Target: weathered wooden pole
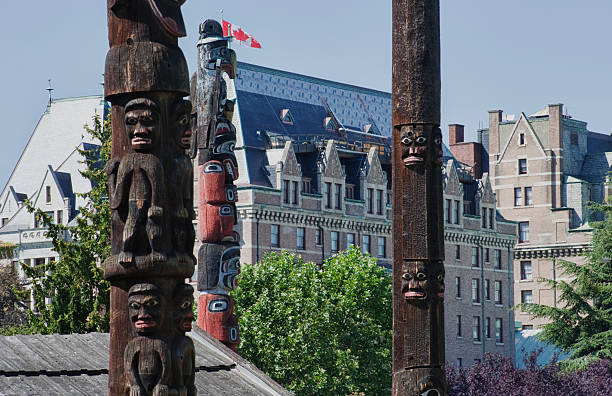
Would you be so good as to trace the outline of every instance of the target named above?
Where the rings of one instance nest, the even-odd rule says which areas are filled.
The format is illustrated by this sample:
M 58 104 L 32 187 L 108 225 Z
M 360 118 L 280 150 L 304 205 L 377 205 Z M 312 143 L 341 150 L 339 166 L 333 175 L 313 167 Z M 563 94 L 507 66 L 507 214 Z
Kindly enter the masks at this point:
M 108 8 L 109 51 L 106 58 L 105 77 L 105 98 L 112 103 L 112 155 L 107 167 L 111 213 L 111 256 L 104 262 L 104 275 L 111 283 L 111 311 L 109 385 L 109 395 L 194 395 L 195 353 L 193 343 L 184 333 L 191 330 L 193 297 L 193 288 L 183 282 L 194 272 L 195 258 L 192 253 L 195 236 L 193 225 L 193 168 L 185 150 L 189 143 L 191 103 L 182 98 L 189 94 L 188 70 L 184 56 L 178 46 L 178 38 L 186 34 L 180 8 L 185 0 L 107 0 Z
M 393 134 L 393 232 L 395 236 L 393 248 L 393 368 L 392 395 L 420 395 L 433 396 L 446 395 L 443 310 L 444 286 L 444 269 L 442 173 L 442 138 L 440 128 L 440 61 L 439 0 L 393 0 L 393 75 L 392 98 Z
M 232 229 L 237 221 L 236 212 L 237 192 L 234 182 L 238 177 L 238 168 L 234 150 L 236 139 L 236 130 L 232 122 L 234 102 L 228 99 L 225 77 L 232 80 L 236 74 L 236 53 L 228 47 L 228 39 L 224 38 L 222 26 L 217 21 L 208 19 L 200 25 L 200 39 L 198 43 L 198 68 L 195 83 L 197 118 L 197 126 L 193 144 L 192 157 L 198 156 L 198 179 L 199 183 L 198 206 L 199 219 L 198 224 L 198 236 L 202 243 L 198 253 L 198 289 L 201 293 L 198 302 L 198 326 L 235 351 L 239 343 L 238 321 L 233 312 L 234 302 L 228 292 L 237 286 L 237 277 L 240 271 L 240 236 Z

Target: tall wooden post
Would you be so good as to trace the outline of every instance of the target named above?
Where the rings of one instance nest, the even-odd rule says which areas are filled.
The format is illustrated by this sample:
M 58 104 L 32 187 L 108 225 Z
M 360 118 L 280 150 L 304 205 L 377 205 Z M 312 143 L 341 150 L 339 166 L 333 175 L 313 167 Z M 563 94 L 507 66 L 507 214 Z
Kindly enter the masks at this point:
M 191 103 L 182 98 L 189 94 L 188 70 L 184 56 L 178 46 L 178 37 L 185 36 L 185 28 L 180 8 L 185 0 L 107 0 L 108 8 L 109 51 L 106 58 L 105 77 L 105 98 L 112 103 L 112 156 L 107 168 L 111 214 L 111 234 L 112 254 L 104 264 L 104 275 L 111 283 L 111 312 L 109 386 L 109 395 L 195 395 L 194 377 L 195 353 L 192 340 L 185 336 L 192 323 L 193 288 L 183 281 L 194 273 L 195 259 L 192 252 L 195 236 L 193 228 L 193 168 L 185 150 L 189 143 Z
M 446 395 L 446 385 L 443 368 L 445 361 L 443 311 L 444 285 L 444 267 L 442 173 L 442 138 L 440 128 L 440 61 L 439 0 L 393 0 L 393 75 L 392 98 L 393 134 L 393 230 L 394 237 L 393 254 L 393 368 L 392 395 Z
M 221 24 L 214 20 L 206 20 L 200 26 L 200 39 L 198 43 L 198 68 L 195 80 L 195 88 L 197 116 L 197 132 L 194 136 L 192 157 L 195 157 L 197 148 L 199 180 L 198 210 L 199 214 L 198 233 L 202 244 L 198 253 L 198 289 L 201 293 L 198 302 L 198 326 L 231 348 L 236 350 L 239 343 L 238 321 L 233 312 L 234 302 L 228 292 L 237 286 L 237 277 L 240 271 L 240 236 L 232 229 L 237 220 L 236 213 L 237 192 L 234 182 L 238 177 L 238 168 L 234 150 L 236 139 L 236 130 L 232 122 L 234 102 L 227 98 L 227 90 L 224 75 L 233 80 L 236 74 L 236 53 L 228 47 L 228 39 L 224 38 Z

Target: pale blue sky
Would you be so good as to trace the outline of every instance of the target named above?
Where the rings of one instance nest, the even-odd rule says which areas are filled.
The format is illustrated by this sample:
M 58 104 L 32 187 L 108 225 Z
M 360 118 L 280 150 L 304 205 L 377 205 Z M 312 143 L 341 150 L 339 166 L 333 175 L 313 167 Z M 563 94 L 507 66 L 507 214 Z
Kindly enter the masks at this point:
M 465 123 L 467 139 L 475 139 L 475 130 L 487 121 L 487 110 L 499 108 L 511 114 L 532 113 L 550 103 L 564 102 L 574 117 L 588 122 L 590 130 L 607 133 L 611 131 L 609 95 L 612 91 L 610 39 L 612 35 L 612 2 L 601 0 L 441 0 L 442 78 L 442 128 L 446 132 L 448 123 Z M 180 44 L 187 58 L 191 73 L 195 66 L 198 23 L 208 18 L 219 18 L 219 9 L 223 8 L 225 19 L 244 28 L 264 46 L 262 50 L 236 46 L 238 60 L 390 92 L 391 83 L 391 0 L 312 0 L 308 1 L 248 0 L 188 0 L 182 8 L 189 34 Z M 0 138 L 0 188 L 4 185 L 47 103 L 47 79 L 52 79 L 55 98 L 99 94 L 107 48 L 106 1 L 101 0 L 8 1 L 3 6 L 3 22 L 0 26 L 0 47 L 4 55 L 0 67 Z

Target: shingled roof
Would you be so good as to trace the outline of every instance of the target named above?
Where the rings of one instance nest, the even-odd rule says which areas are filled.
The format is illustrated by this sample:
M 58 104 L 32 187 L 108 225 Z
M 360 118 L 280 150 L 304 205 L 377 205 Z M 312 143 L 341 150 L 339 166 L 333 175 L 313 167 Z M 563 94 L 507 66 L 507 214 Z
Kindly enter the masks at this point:
M 52 335 L 28 335 L 0 336 L 0 395 L 103 395 L 108 393 L 108 365 L 109 333 L 89 333 L 88 334 Z M 196 384 L 199 395 L 287 395 L 291 394 L 251 364 L 194 325 L 194 330 L 188 334 L 193 340 L 196 351 Z

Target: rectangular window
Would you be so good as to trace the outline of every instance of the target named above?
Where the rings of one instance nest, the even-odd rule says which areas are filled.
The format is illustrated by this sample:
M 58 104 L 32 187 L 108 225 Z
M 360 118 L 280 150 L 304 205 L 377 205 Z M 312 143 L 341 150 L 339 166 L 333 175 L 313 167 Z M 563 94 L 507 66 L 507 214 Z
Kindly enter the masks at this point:
M 56 217 L 57 223 L 55 224 L 63 224 L 63 212 L 62 210 L 58 210 L 56 213 Z
M 485 300 L 490 300 L 490 283 L 489 279 L 485 279 L 484 291 L 485 293 Z
M 383 191 L 381 190 L 377 190 L 376 199 L 377 214 L 380 215 L 384 214 L 383 213 Z
M 457 368 L 461 368 L 462 366 L 462 358 L 457 358 L 456 361 L 456 366 Z
M 501 269 L 501 250 L 499 249 L 495 249 L 494 254 L 494 264 L 496 269 Z
M 481 301 L 480 300 L 479 279 L 472 279 L 472 302 L 474 303 L 478 303 Z
M 519 222 L 519 242 L 522 243 L 529 242 L 529 222 Z
M 457 298 L 461 298 L 461 279 L 460 277 L 456 277 L 455 282 L 456 292 L 456 296 Z
M 384 237 L 378 237 L 377 242 L 379 243 L 377 244 L 378 250 L 378 257 L 381 258 L 385 258 L 386 256 L 386 238 Z
M 532 265 L 531 261 L 521 261 L 520 264 L 520 270 L 521 280 L 525 280 L 532 279 Z
M 325 208 L 331 208 L 331 183 L 329 182 L 325 182 L 324 185 L 325 206 Z
M 304 250 L 305 248 L 305 228 L 299 227 L 297 229 L 297 249 L 300 250 Z
M 476 341 L 481 341 L 481 334 L 480 321 L 480 317 L 478 316 L 474 316 L 473 319 L 473 340 Z
M 532 290 L 522 290 L 521 293 L 521 303 L 533 303 L 533 294 Z
M 346 184 L 345 187 L 345 198 L 350 199 L 354 199 L 354 185 L 352 184 Z
M 334 194 L 335 206 L 336 209 L 341 209 L 342 207 L 342 198 L 341 191 L 342 185 L 340 184 L 335 184 L 335 190 Z
M 476 247 L 472 247 L 472 267 L 479 267 L 479 255 L 478 248 Z
M 489 248 L 485 248 L 484 251 L 484 259 L 485 263 L 489 263 L 490 261 L 490 252 Z
M 486 317 L 485 320 L 485 337 L 488 339 L 492 338 L 491 337 L 491 319 L 490 317 Z
M 280 226 L 278 225 L 273 225 L 275 224 L 271 225 L 270 244 L 273 247 L 279 247 L 280 245 Z
M 482 228 L 486 228 L 487 224 L 487 208 L 482 208 L 481 222 L 481 226 Z
M 5 224 L 8 222 L 8 218 L 2 218 L 1 222 L 1 226 L 7 225 Z
M 370 235 L 363 235 L 362 238 L 362 253 L 370 253 Z
M 501 281 L 497 280 L 495 281 L 494 282 L 494 294 L 495 304 L 499 304 L 500 306 L 502 303 L 502 285 Z
M 457 315 L 456 318 L 456 336 L 458 337 L 462 337 L 462 320 L 461 315 Z
M 373 189 L 368 187 L 367 192 L 366 205 L 367 209 L 367 213 L 373 214 Z
M 533 330 L 533 325 L 523 324 L 522 326 L 522 330 Z
M 298 203 L 298 196 L 299 192 L 298 183 L 297 181 L 292 181 L 293 193 L 293 197 L 292 204 L 297 205 Z
M 450 224 L 451 222 L 452 224 L 452 202 L 450 199 L 446 199 L 445 201 L 446 213 L 446 222 Z
M 518 166 L 519 174 L 527 174 L 527 159 L 518 159 Z
M 315 243 L 317 246 L 321 246 L 322 244 L 322 230 L 318 228 L 317 227 L 315 234 Z
M 531 205 L 533 204 L 532 197 L 532 187 L 525 187 L 525 205 Z
M 51 188 L 50 186 L 46 186 L 46 203 L 50 203 L 51 201 Z
M 305 193 L 311 193 L 311 179 L 307 178 L 303 178 L 305 179 L 302 182 L 302 191 Z
M 524 133 L 520 133 L 519 136 L 519 145 L 525 145 L 525 135 Z
M 339 246 L 339 236 L 338 232 L 334 231 L 332 231 L 331 234 L 331 251 L 335 253 L 338 252 Z
M 514 206 L 521 206 L 522 204 L 522 189 L 523 188 L 517 187 L 515 188 L 514 189 Z
M 496 343 L 502 343 L 503 341 L 503 322 L 502 318 L 496 318 L 495 320 L 496 332 L 496 336 L 495 334 L 496 339 Z
M 494 229 L 495 209 L 489 208 L 489 219 L 488 217 L 489 225 L 489 229 Z
M 352 245 L 356 244 L 355 243 L 355 234 L 353 233 L 348 233 L 346 236 L 347 240 L 346 245 L 347 249 Z
M 455 256 L 456 260 L 460 260 L 461 258 L 461 249 L 460 245 L 455 245 Z
M 283 180 L 283 203 L 284 203 L 288 204 L 290 201 L 290 184 L 289 180 Z
M 571 132 L 570 137 L 570 141 L 572 145 L 578 145 L 579 143 L 578 136 L 576 132 Z
M 458 200 L 454 200 L 454 208 L 453 206 L 454 212 L 454 217 L 453 219 L 455 224 L 459 224 L 460 214 L 460 203 Z

